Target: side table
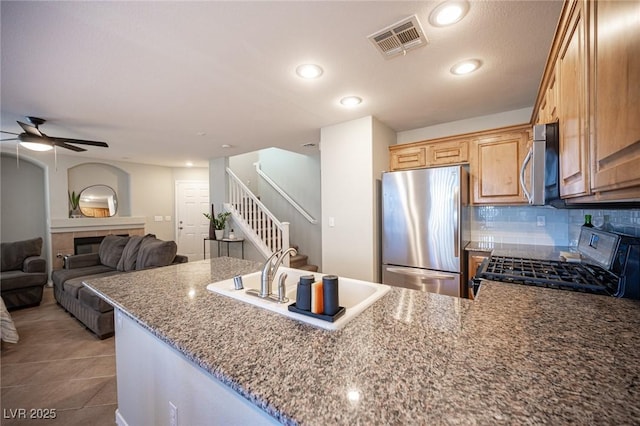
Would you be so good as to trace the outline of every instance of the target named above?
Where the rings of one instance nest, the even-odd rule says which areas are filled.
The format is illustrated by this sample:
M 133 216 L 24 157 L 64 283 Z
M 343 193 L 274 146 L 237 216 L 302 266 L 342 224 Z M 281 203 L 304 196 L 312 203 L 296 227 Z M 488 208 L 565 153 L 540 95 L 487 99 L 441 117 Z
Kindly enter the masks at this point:
M 229 249 L 229 245 L 233 243 L 240 243 L 241 247 L 242 259 L 244 259 L 244 239 L 240 238 L 231 239 L 227 238 L 223 238 L 222 240 L 212 239 L 204 236 L 203 243 L 203 258 L 206 259 L 206 241 L 217 241 L 217 255 L 220 256 L 221 249 L 221 245 L 226 242 L 227 250 L 227 255 L 228 257 L 230 252 Z

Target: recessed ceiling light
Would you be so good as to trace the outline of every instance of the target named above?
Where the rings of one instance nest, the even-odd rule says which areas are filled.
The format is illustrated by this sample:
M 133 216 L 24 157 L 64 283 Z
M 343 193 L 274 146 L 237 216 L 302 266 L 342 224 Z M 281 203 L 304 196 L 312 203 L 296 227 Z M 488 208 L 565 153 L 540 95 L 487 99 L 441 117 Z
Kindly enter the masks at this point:
M 320 77 L 323 73 L 323 69 L 319 66 L 315 64 L 304 64 L 296 67 L 296 74 L 300 77 L 306 79 L 314 79 Z
M 226 148 L 224 149 L 230 148 L 233 146 L 228 144 L 224 144 L 220 146 L 222 147 L 220 148 Z
M 450 69 L 450 72 L 457 75 L 461 75 L 468 74 L 476 70 L 480 67 L 481 63 L 479 60 L 474 59 L 472 60 L 466 60 L 455 65 Z
M 431 12 L 429 20 L 432 25 L 440 27 L 451 25 L 461 20 L 466 14 L 469 8 L 469 5 L 467 1 L 461 1 L 454 0 L 450 1 L 447 1 L 440 4 Z
M 355 96 L 348 96 L 341 99 L 340 102 L 343 106 L 348 107 L 353 107 L 359 105 L 362 101 L 363 100 L 359 97 Z
M 205 136 L 206 134 L 206 132 L 204 132 L 200 131 L 202 132 L 197 132 L 196 135 L 199 136 Z
M 194 165 L 193 162 L 188 161 L 185 163 L 186 167 L 192 167 Z

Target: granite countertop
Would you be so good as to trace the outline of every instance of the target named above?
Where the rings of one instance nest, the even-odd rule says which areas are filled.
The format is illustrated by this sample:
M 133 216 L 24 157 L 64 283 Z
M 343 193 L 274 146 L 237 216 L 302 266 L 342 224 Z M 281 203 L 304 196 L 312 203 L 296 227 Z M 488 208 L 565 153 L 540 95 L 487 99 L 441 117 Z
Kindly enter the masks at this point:
M 575 252 L 575 247 L 563 246 L 550 246 L 523 244 L 493 242 L 473 241 L 464 246 L 466 251 L 484 252 L 498 256 L 507 256 L 546 260 L 560 260 L 560 251 Z
M 193 362 L 283 423 L 316 425 L 335 424 L 566 424 L 640 424 L 640 378 L 637 365 L 640 352 L 640 302 L 587 294 L 485 281 L 476 301 L 395 288 L 341 330 L 327 332 L 206 290 L 206 284 L 260 269 L 256 262 L 227 258 L 216 258 L 92 280 L 88 286 Z

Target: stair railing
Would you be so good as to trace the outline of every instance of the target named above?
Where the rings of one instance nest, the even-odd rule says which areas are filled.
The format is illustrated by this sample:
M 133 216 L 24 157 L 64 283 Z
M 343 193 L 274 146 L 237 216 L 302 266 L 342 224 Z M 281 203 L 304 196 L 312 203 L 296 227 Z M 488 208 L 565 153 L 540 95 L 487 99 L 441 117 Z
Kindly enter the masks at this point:
M 270 185 L 289 203 L 304 217 L 312 224 L 319 222 L 308 213 L 294 200 L 274 181 L 265 173 L 261 169 L 260 162 L 256 162 L 254 165 L 259 176 L 260 176 Z
M 235 174 L 227 167 L 226 172 L 228 176 L 228 192 L 229 197 L 225 207 L 232 215 L 247 239 L 251 240 L 262 253 L 266 257 L 283 248 L 289 248 L 289 223 L 279 221 Z M 289 255 L 284 261 L 285 266 L 289 266 Z

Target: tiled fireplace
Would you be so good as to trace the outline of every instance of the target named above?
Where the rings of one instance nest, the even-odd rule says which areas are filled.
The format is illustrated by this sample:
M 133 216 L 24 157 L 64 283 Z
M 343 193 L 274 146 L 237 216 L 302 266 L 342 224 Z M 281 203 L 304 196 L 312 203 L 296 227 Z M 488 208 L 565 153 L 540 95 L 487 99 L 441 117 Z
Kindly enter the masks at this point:
M 63 256 L 70 254 L 74 254 L 74 240 L 78 238 L 93 237 L 102 237 L 108 235 L 145 235 L 145 217 L 115 217 L 113 218 L 79 218 L 52 220 L 51 227 L 51 239 L 53 259 L 52 264 L 52 270 L 62 269 L 63 265 Z

